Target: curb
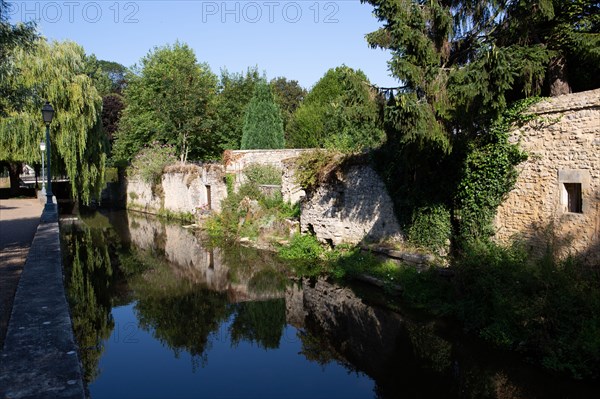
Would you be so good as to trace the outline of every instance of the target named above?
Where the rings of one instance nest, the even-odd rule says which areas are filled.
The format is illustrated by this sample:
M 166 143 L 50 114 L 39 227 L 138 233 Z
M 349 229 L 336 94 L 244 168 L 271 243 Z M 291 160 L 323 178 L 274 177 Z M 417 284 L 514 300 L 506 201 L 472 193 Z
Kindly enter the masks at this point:
M 82 370 L 73 333 L 72 324 L 64 290 L 57 209 L 56 204 L 48 204 L 45 208 L 26 261 L 14 299 L 13 308 L 3 349 L 0 358 L 0 398 L 85 398 L 85 389 Z

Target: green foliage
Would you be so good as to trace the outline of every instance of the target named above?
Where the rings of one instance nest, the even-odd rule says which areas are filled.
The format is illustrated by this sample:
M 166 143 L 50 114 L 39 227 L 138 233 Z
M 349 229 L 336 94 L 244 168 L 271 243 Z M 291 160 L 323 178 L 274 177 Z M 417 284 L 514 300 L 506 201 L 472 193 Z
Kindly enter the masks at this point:
M 246 112 L 240 149 L 280 149 L 285 147 L 283 124 L 279 107 L 275 102 L 269 85 L 263 81 L 259 81 L 255 87 L 253 96 L 248 105 Z
M 260 190 L 257 183 L 249 182 L 240 186 L 236 192 L 230 191 L 227 197 L 221 203 L 221 213 L 213 215 L 204 222 L 204 230 L 215 240 L 233 241 L 243 237 L 255 240 L 263 240 L 280 239 L 289 236 L 289 229 L 285 222 L 285 219 L 297 217 L 299 208 L 284 202 L 280 194 L 270 197 L 264 195 Z
M 234 190 L 235 176 L 235 174 L 230 173 L 225 175 L 225 181 L 228 195 L 229 195 L 233 194 Z
M 289 123 L 294 113 L 299 107 L 306 96 L 308 92 L 303 88 L 302 88 L 296 80 L 288 80 L 284 77 L 279 77 L 271 80 L 269 83 L 276 102 L 279 106 L 283 122 L 284 132 L 286 132 L 286 143 L 289 139 L 287 132 Z
M 281 185 L 282 173 L 280 169 L 272 165 L 251 164 L 244 168 L 244 173 L 249 183 L 256 185 Z
M 14 57 L 16 52 L 30 50 L 38 37 L 34 23 L 19 23 L 14 25 L 9 22 L 9 13 L 5 11 L 9 6 L 5 0 L 0 0 L 0 78 L 0 117 L 4 117 L 10 109 L 19 109 L 27 99 L 29 92 L 22 87 L 13 85 L 4 77 L 19 73 L 19 66 L 14 63 Z
M 136 177 L 149 184 L 155 185 L 159 183 L 165 166 L 176 163 L 177 159 L 175 156 L 175 149 L 169 145 L 162 145 L 156 142 L 153 143 L 153 144 L 142 149 L 134 158 L 129 169 L 129 174 Z
M 49 43 L 45 40 L 39 39 L 29 51 L 18 49 L 12 55 L 13 68 L 10 73 L 2 77 L 2 86 L 18 89 L 24 93 L 23 102 L 9 103 L 4 117 L 0 118 L 0 161 L 37 163 L 41 161 L 39 144 L 44 136 L 45 128 L 40 113 L 44 101 L 49 101 L 55 110 L 54 118 L 50 127 L 53 174 L 66 174 L 70 180 L 72 195 L 88 203 L 94 196 L 98 197 L 103 184 L 106 155 L 106 141 L 101 129 L 100 117 L 102 108 L 102 100 L 89 77 L 85 75 L 85 54 L 80 46 L 71 42 L 57 42 Z
M 383 143 L 385 137 L 380 125 L 379 108 L 376 95 L 364 73 L 345 66 L 329 70 L 312 89 L 294 115 L 290 122 L 287 132 L 290 146 L 300 148 L 323 147 L 346 151 L 355 151 L 360 149 L 377 147 Z
M 408 238 L 410 242 L 416 245 L 436 251 L 442 250 L 447 248 L 452 235 L 451 216 L 449 211 L 444 205 L 435 205 L 428 207 L 423 207 L 416 210 L 411 224 L 408 230 Z
M 119 63 L 101 60 L 98 60 L 94 54 L 85 57 L 85 72 L 94 82 L 96 88 L 101 96 L 104 97 L 110 94 L 121 94 L 125 85 L 125 76 L 127 72 L 127 68 Z
M 280 248 L 278 252 L 280 257 L 287 260 L 304 260 L 309 262 L 313 262 L 319 259 L 323 252 L 321 245 L 315 237 L 311 235 L 296 234 L 291 239 L 289 245 Z
M 312 190 L 327 179 L 331 171 L 336 169 L 344 160 L 344 156 L 339 152 L 328 150 L 315 150 L 301 153 L 299 157 L 294 161 L 295 165 L 295 179 L 299 186 L 308 190 Z
M 492 222 L 497 208 L 514 185 L 517 177 L 515 166 L 526 159 L 526 155 L 520 151 L 517 145 L 508 143 L 508 136 L 510 129 L 529 120 L 533 117 L 524 113 L 528 106 L 540 100 L 534 97 L 517 103 L 497 119 L 492 126 L 489 133 L 471 144 L 470 151 L 466 157 L 456 193 L 456 213 L 460 222 L 458 234 L 459 238 L 463 240 L 486 238 L 494 233 Z
M 185 162 L 189 156 L 196 158 L 203 158 L 210 155 L 208 150 L 211 146 L 214 121 L 214 103 L 216 99 L 217 79 L 207 64 L 198 62 L 192 48 L 178 42 L 171 46 L 157 47 L 141 60 L 141 65 L 130 73 L 124 95 L 126 102 L 126 107 L 123 111 L 113 149 L 116 159 L 128 161 L 149 142 L 157 141 L 175 146 L 181 162 Z
M 530 354 L 546 368 L 578 378 L 598 378 L 600 367 L 600 284 L 600 275 L 597 270 L 584 266 L 572 258 L 558 262 L 550 255 L 533 262 L 528 260 L 528 254 L 520 247 L 504 248 L 489 243 L 471 242 L 457 266 L 456 284 L 461 293 L 457 306 L 457 315 L 464 320 L 466 328 L 504 348 L 515 349 Z
M 215 159 L 220 156 L 223 150 L 230 149 L 237 149 L 241 148 L 242 130 L 247 107 L 253 95 L 256 84 L 262 79 L 256 68 L 249 68 L 245 74 L 239 73 L 230 73 L 226 70 L 222 70 L 216 105 L 217 119 L 218 122 L 215 128 L 214 137 L 214 143 L 212 146 L 212 155 Z

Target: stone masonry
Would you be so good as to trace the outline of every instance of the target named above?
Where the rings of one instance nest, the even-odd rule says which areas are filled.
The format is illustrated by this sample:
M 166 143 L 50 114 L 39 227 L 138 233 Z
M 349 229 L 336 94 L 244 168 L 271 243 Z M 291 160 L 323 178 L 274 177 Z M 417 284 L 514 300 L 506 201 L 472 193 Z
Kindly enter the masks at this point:
M 303 153 L 312 149 L 285 149 L 283 150 L 253 150 L 225 151 L 224 156 L 224 165 L 215 164 L 205 165 L 177 164 L 166 167 L 160 184 L 154 187 L 144 182 L 133 180 L 129 181 L 127 187 L 127 207 L 133 209 L 155 214 L 163 210 L 181 213 L 195 213 L 199 210 L 206 209 L 220 211 L 220 201 L 228 196 L 225 178 L 227 174 L 234 176 L 234 190 L 245 182 L 244 169 L 253 164 L 272 165 L 282 171 L 282 181 L 281 190 L 284 200 L 295 204 L 305 198 L 301 203 L 301 231 L 314 233 L 320 241 L 336 245 L 343 243 L 356 244 L 360 242 L 375 242 L 390 238 L 401 238 L 400 228 L 394 213 L 392 202 L 387 193 L 385 186 L 377 174 L 370 166 L 363 164 L 350 166 L 342 173 L 338 173 L 339 179 L 324 184 L 309 195 L 295 181 L 293 160 Z
M 369 165 L 353 165 L 333 179 L 314 190 L 301 204 L 301 231 L 305 233 L 314 233 L 320 241 L 335 245 L 343 243 L 354 244 L 362 242 L 374 242 L 391 238 L 401 238 L 400 228 L 394 213 L 393 204 L 384 184 L 374 170 Z
M 295 183 L 293 168 L 290 167 L 289 161 L 297 157 L 304 152 L 311 151 L 313 149 L 278 149 L 276 150 L 231 150 L 225 151 L 224 157 L 225 163 L 225 172 L 235 176 L 234 185 L 235 190 L 245 182 L 245 176 L 243 172 L 246 167 L 253 164 L 268 165 L 274 166 L 282 171 L 282 185 L 281 190 L 284 201 L 293 203 L 297 203 L 300 199 L 306 195 L 305 191 Z
M 499 208 L 495 219 L 496 239 L 500 242 L 507 243 L 515 239 L 523 240 L 533 252 L 542 253 L 551 241 L 558 255 L 579 254 L 595 265 L 600 261 L 600 89 L 550 98 L 531 107 L 529 111 L 538 117 L 512 133 L 510 140 L 519 144 L 528 155 L 528 160 L 519 165 L 519 176 L 515 187 Z
M 155 186 L 145 182 L 133 179 L 127 182 L 127 207 L 150 213 L 158 213 L 161 209 L 179 213 L 195 213 L 201 210 L 220 210 L 221 200 L 227 197 L 223 168 L 220 164 L 208 164 L 202 165 L 188 164 L 184 165 L 177 164 L 166 167 L 160 184 Z

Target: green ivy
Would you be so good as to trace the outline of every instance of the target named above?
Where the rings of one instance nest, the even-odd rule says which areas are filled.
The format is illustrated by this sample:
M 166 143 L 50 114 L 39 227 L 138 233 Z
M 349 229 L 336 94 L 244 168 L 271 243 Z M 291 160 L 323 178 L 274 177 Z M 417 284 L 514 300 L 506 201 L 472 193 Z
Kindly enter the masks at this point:
M 409 241 L 416 245 L 436 251 L 442 250 L 448 247 L 452 231 L 450 211 L 443 205 L 435 205 L 431 206 L 418 208 L 415 212 L 412 222 L 408 230 L 408 235 Z
M 497 208 L 513 188 L 518 176 L 515 166 L 527 159 L 527 155 L 519 149 L 518 144 L 512 144 L 508 142 L 509 132 L 516 126 L 520 126 L 534 118 L 534 114 L 526 114 L 526 109 L 541 99 L 530 98 L 520 101 L 511 107 L 493 123 L 489 132 L 471 143 L 463 166 L 462 175 L 459 181 L 454 201 L 455 205 L 455 216 L 458 228 L 457 237 L 462 241 L 480 238 L 486 239 L 494 234 L 492 222 Z

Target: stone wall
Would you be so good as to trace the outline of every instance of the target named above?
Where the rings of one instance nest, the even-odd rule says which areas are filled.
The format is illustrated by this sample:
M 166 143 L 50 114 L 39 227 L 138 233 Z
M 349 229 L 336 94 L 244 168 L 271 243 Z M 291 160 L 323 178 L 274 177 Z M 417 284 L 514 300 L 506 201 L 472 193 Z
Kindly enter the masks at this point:
M 374 170 L 369 165 L 354 165 L 311 192 L 301 204 L 301 231 L 305 233 L 315 233 L 319 240 L 334 245 L 343 243 L 356 244 L 360 242 L 374 242 L 390 238 L 401 238 L 400 228 L 394 213 L 393 204 L 384 184 Z
M 150 184 L 139 180 L 132 179 L 127 182 L 127 207 L 155 214 L 163 210 L 179 213 L 190 213 L 194 214 L 202 210 L 211 210 L 220 211 L 221 200 L 227 197 L 227 191 L 224 179 L 223 166 L 216 164 L 197 165 L 191 164 L 182 165 L 177 164 L 166 167 L 160 184 L 154 187 Z
M 281 149 L 277 150 L 229 150 L 224 153 L 225 171 L 226 173 L 235 175 L 234 185 L 234 189 L 236 189 L 245 182 L 245 176 L 243 172 L 246 167 L 253 164 L 270 165 L 275 167 L 282 171 L 282 185 L 281 190 L 284 201 L 293 203 L 297 203 L 305 194 L 304 190 L 295 183 L 293 170 L 290 166 L 289 161 L 297 157 L 302 153 L 308 151 L 312 151 L 312 149 Z
M 497 241 L 507 243 L 516 238 L 525 241 L 534 252 L 541 253 L 547 248 L 548 239 L 552 239 L 560 255 L 577 252 L 596 264 L 600 259 L 600 89 L 552 98 L 532 106 L 530 111 L 538 117 L 512 133 L 510 140 L 520 144 L 521 148 L 528 153 L 528 160 L 518 166 L 519 176 L 515 187 L 498 210 L 495 221 Z

